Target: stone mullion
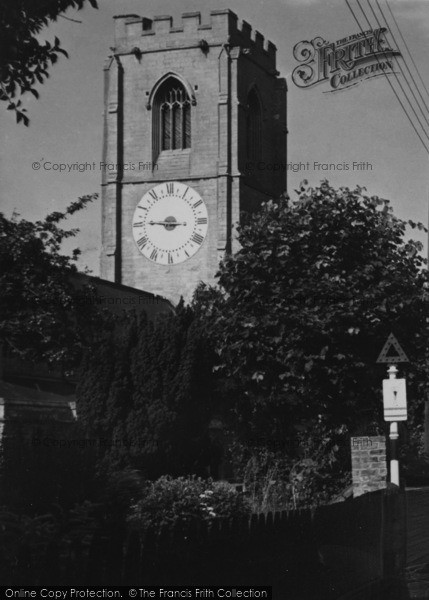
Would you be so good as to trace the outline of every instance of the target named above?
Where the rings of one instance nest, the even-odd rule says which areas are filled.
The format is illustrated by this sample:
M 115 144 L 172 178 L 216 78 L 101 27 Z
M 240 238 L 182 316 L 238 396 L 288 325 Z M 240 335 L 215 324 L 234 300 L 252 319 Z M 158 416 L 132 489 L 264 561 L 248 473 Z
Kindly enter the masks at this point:
M 185 137 L 184 116 L 184 106 L 183 102 L 181 102 L 180 107 L 180 135 L 181 149 L 183 150 L 185 147 Z

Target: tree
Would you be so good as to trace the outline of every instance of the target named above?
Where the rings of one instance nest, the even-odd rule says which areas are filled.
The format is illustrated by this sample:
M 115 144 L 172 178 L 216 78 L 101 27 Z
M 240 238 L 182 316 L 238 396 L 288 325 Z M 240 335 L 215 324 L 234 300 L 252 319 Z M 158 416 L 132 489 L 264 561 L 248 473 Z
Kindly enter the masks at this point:
M 172 475 L 205 474 L 215 451 L 211 444 L 209 433 L 209 425 L 216 403 L 216 388 L 212 372 L 213 352 L 205 334 L 205 323 L 195 309 L 179 304 L 175 314 L 156 323 L 148 322 L 144 315 L 127 314 L 110 334 L 86 352 L 79 374 L 77 393 L 78 416 L 99 448 L 100 465 L 104 468 L 116 470 L 128 467 L 141 470 L 147 477 L 153 478 L 167 473 Z
M 86 0 L 1 0 L 0 5 L 0 99 L 7 102 L 9 110 L 14 110 L 18 121 L 28 125 L 29 120 L 18 96 L 30 92 L 38 99 L 38 93 L 34 86 L 38 81 L 41 85 L 49 75 L 49 65 L 57 62 L 59 54 L 67 56 L 67 52 L 61 47 L 60 41 L 56 36 L 53 44 L 47 41 L 41 43 L 39 35 L 45 26 L 54 21 L 70 8 L 81 10 L 85 4 Z M 97 0 L 87 0 L 92 7 L 97 8 Z
M 14 216 L 10 220 L 0 213 L 0 342 L 8 352 L 12 352 L 27 360 L 56 362 L 64 365 L 74 365 L 80 356 L 84 342 L 95 330 L 96 307 L 82 311 L 70 278 L 77 270 L 75 264 L 80 252 L 77 248 L 70 257 L 60 253 L 63 240 L 75 236 L 77 229 L 65 230 L 58 226 L 60 222 L 82 208 L 97 195 L 87 195 L 70 204 L 65 212 L 53 212 L 44 219 L 33 223 Z
M 236 386 L 231 400 L 238 424 L 246 439 L 283 440 L 312 435 L 316 428 L 333 432 L 358 431 L 359 426 L 382 426 L 381 380 L 386 376 L 384 367 L 376 364 L 377 356 L 390 332 L 394 333 L 404 346 L 410 359 L 406 372 L 412 420 L 422 422 L 425 373 L 424 357 L 427 340 L 423 291 L 427 275 L 423 268 L 420 243 L 405 239 L 407 225 L 424 229 L 421 224 L 407 223 L 395 217 L 387 200 L 365 196 L 363 188 L 334 190 L 326 181 L 315 189 L 302 187 L 296 202 L 284 198 L 264 204 L 260 212 L 246 216 L 239 230 L 240 251 L 221 263 L 219 278 L 222 295 L 211 309 L 216 315 L 211 333 L 217 342 L 218 370 Z

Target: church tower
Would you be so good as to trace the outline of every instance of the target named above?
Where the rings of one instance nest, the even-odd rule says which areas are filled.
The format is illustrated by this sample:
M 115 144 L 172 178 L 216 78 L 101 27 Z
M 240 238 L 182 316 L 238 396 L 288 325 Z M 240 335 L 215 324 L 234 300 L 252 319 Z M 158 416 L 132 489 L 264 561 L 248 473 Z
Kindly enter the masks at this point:
M 211 11 L 209 24 L 201 24 L 200 12 L 184 13 L 179 25 L 169 16 L 156 16 L 153 20 L 133 15 L 115 16 L 115 45 L 105 67 L 105 106 L 102 195 L 102 240 L 101 277 L 163 296 L 176 303 L 182 294 L 188 301 L 200 280 L 213 285 L 220 258 L 227 252 L 237 250 L 235 227 L 242 211 L 253 211 L 262 202 L 279 196 L 286 188 L 286 84 L 276 69 L 276 48 L 246 22 L 238 23 L 237 15 L 229 10 Z

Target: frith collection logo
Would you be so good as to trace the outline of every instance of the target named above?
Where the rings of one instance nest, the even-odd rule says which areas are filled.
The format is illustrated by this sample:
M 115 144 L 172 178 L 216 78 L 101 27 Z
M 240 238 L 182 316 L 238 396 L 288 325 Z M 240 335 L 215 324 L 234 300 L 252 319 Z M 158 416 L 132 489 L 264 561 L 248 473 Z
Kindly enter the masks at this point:
M 298 87 L 305 88 L 328 81 L 331 87 L 330 93 L 348 88 L 363 80 L 389 73 L 393 73 L 393 57 L 400 56 L 400 52 L 391 48 L 385 38 L 386 27 L 351 35 L 335 42 L 328 42 L 319 36 L 310 41 L 301 41 L 294 46 L 293 53 L 295 59 L 301 63 L 294 70 L 292 74 L 293 81 Z

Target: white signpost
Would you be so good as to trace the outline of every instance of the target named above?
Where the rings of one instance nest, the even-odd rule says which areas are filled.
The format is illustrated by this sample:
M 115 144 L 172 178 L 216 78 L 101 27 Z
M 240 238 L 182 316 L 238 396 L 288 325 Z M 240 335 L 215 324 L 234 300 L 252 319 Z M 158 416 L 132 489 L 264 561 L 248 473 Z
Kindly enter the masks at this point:
M 390 364 L 388 371 L 389 379 L 383 379 L 383 392 L 384 420 L 390 423 L 390 431 L 389 435 L 390 443 L 390 477 L 391 483 L 399 486 L 399 466 L 397 449 L 397 445 L 399 436 L 398 431 L 398 421 L 407 421 L 406 379 L 396 379 L 397 371 L 396 364 L 403 362 L 409 362 L 406 355 L 393 334 L 390 334 L 376 362 Z M 393 348 L 394 354 L 390 354 Z
M 406 379 L 396 379 L 397 369 L 394 364 L 388 368 L 389 379 L 383 379 L 383 393 L 384 415 L 384 421 L 394 421 L 392 422 L 407 420 Z

